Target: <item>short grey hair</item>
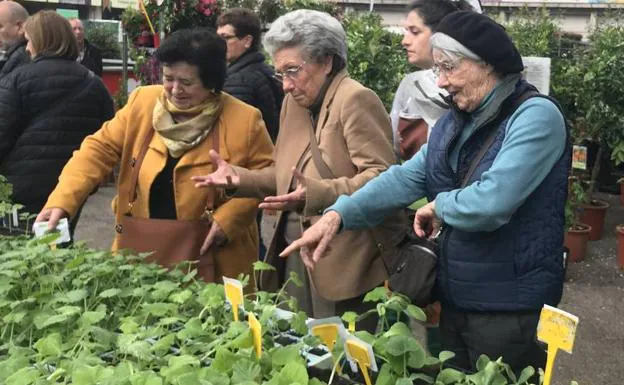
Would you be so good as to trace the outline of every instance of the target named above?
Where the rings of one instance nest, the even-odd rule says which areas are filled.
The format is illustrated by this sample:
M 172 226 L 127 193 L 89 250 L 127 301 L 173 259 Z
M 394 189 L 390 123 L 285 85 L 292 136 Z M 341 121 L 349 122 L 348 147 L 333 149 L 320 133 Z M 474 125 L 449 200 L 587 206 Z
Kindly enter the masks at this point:
M 339 56 L 345 67 L 347 60 L 347 53 L 346 34 L 340 22 L 327 13 L 313 10 L 302 9 L 290 12 L 276 19 L 263 37 L 263 46 L 272 58 L 277 51 L 285 48 L 300 47 L 302 56 L 307 60 L 317 63 L 321 63 L 327 57 Z

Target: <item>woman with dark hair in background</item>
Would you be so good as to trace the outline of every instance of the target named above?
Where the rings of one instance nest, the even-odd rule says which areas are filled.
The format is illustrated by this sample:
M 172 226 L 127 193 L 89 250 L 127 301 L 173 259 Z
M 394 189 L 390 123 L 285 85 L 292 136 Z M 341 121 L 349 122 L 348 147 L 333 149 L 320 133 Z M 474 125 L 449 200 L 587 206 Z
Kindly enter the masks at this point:
M 279 119 L 283 93 L 280 85 L 274 78 L 274 69 L 265 63 L 265 56 L 260 52 L 261 22 L 258 16 L 251 10 L 243 8 L 233 8 L 220 15 L 217 21 L 217 33 L 227 42 L 227 56 L 228 66 L 226 80 L 223 88 L 225 92 L 259 109 L 267 127 L 271 139 L 275 142 L 279 128 Z
M 47 198 L 54 188 L 64 166 L 86 136 L 97 131 L 102 124 L 113 116 L 114 111 L 113 102 L 104 84 L 87 69 L 76 62 L 78 51 L 77 43 L 68 21 L 54 11 L 41 11 L 28 18 L 25 24 L 25 36 L 27 40 L 27 50 L 32 57 L 32 62 L 17 68 L 0 80 L 0 174 L 4 175 L 13 186 L 13 201 L 24 205 L 27 212 L 37 213 L 42 209 Z M 79 201 L 75 206 L 70 227 L 73 233 L 83 201 Z M 86 195 L 97 187 L 93 185 Z
M 404 21 L 404 35 L 402 44 L 407 54 L 407 61 L 418 70 L 405 76 L 398 88 L 395 95 L 391 112 L 395 150 L 401 160 L 405 161 L 412 157 L 427 140 L 430 130 L 441 116 L 448 110 L 448 106 L 441 96 L 447 93 L 436 85 L 436 77 L 431 70 L 433 60 L 429 39 L 434 32 L 439 22 L 447 15 L 458 10 L 472 10 L 471 4 L 463 0 L 458 1 L 444 0 L 415 0 L 408 5 L 408 12 Z
M 190 255 L 186 258 L 198 262 L 199 275 L 208 279 L 224 275 L 235 277 L 241 273 L 252 274 L 252 262 L 257 261 L 258 235 L 255 219 L 259 199 L 227 199 L 222 190 L 206 189 L 201 191 L 194 188 L 191 176 L 212 171 L 212 166 L 208 151 L 216 146 L 224 158 L 233 164 L 251 169 L 261 168 L 270 165 L 273 147 L 259 111 L 222 92 L 226 68 L 226 43 L 212 31 L 205 29 L 183 29 L 175 32 L 166 38 L 155 54 L 162 65 L 163 84 L 137 88 L 130 96 L 127 104 L 95 134 L 87 138 L 69 162 L 60 177 L 58 186 L 51 194 L 37 221 L 49 221 L 49 227 L 53 228 L 61 217 L 72 217 L 91 191 L 103 181 L 115 165 L 120 164 L 118 194 L 113 203 L 118 232 L 112 249 L 117 249 L 124 215 L 129 214 L 136 218 L 181 221 L 209 219 L 210 225 L 198 255 Z M 138 181 L 133 176 L 134 164 L 139 164 Z M 208 214 L 206 203 L 213 199 L 212 206 Z M 130 193 L 136 185 L 136 193 L 131 202 Z M 136 161 L 140 158 L 145 160 L 142 164 Z

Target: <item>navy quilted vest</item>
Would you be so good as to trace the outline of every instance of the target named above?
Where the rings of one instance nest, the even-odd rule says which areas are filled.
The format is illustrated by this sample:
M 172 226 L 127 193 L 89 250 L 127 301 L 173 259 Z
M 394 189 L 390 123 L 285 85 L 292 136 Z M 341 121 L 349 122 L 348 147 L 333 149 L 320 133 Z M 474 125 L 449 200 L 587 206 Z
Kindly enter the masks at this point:
M 563 287 L 563 263 L 564 207 L 567 196 L 567 180 L 571 158 L 571 147 L 568 142 L 564 153 L 544 180 L 512 217 L 510 222 L 492 232 L 466 232 L 446 225 L 439 238 L 439 268 L 436 285 L 438 297 L 444 305 L 463 310 L 476 311 L 511 311 L 540 309 L 545 304 L 555 305 L 560 301 Z M 448 161 L 450 149 L 464 124 L 461 112 L 450 111 L 439 121 L 428 142 L 426 164 L 426 181 L 429 201 L 434 200 L 437 194 L 458 188 L 473 159 L 486 139 L 489 130 L 477 129 L 460 150 L 457 172 L 453 171 Z M 510 112 L 498 126 L 498 134 L 492 145 L 480 161 L 468 184 L 480 179 L 481 174 L 490 168 L 503 143 Z M 519 81 L 515 91 L 509 98 L 514 100 L 533 86 L 523 81 Z

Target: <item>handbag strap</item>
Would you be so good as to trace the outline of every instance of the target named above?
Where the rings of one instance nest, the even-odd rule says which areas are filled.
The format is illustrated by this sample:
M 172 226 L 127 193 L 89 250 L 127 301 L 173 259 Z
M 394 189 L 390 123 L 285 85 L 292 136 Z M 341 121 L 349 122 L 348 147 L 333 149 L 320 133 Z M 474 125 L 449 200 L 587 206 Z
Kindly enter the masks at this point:
M 500 123 L 515 112 L 520 105 L 530 98 L 540 95 L 535 89 L 530 89 L 517 98 L 506 103 L 501 110 L 502 110 L 498 117 L 489 124 L 491 130 L 488 135 L 484 143 L 477 154 L 472 161 L 468 170 L 463 179 L 462 178 L 461 188 L 466 187 L 470 179 L 474 173 L 479 163 L 492 145 L 498 135 Z
M 316 139 L 314 127 L 311 123 L 309 126 L 309 131 L 310 149 L 313 161 L 318 172 L 320 176 L 324 179 L 334 179 L 335 176 L 327 164 L 323 159 L 319 149 Z
M 131 211 L 137 198 L 137 190 L 139 173 L 140 169 L 149 147 L 149 145 L 154 135 L 155 130 L 150 129 L 146 135 L 136 158 L 133 158 L 131 164 L 132 166 L 131 183 L 129 192 L 128 215 Z M 217 124 L 213 129 L 212 139 L 213 139 L 212 147 L 217 153 L 219 150 L 219 125 Z M 214 202 L 215 194 L 213 189 L 209 189 L 206 206 L 206 211 L 211 212 L 214 207 Z M 213 163 L 213 172 L 216 167 Z

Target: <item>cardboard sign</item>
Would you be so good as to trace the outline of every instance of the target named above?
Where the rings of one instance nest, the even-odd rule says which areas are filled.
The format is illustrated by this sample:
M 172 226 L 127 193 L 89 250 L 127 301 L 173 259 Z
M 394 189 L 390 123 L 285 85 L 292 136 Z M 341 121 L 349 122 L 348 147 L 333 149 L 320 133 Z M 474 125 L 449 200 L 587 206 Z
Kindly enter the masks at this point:
M 262 329 L 261 325 L 253 313 L 249 311 L 248 316 L 248 322 L 252 333 L 254 346 L 255 348 L 256 356 L 258 359 L 261 358 L 262 352 Z
M 579 321 L 578 317 L 557 308 L 545 304 L 541 312 L 537 332 L 537 336 L 540 341 L 548 344 L 548 353 L 543 385 L 550 385 L 554 362 L 558 349 L 561 349 L 571 354 L 573 348 L 577 326 Z
M 243 299 L 243 286 L 241 282 L 234 279 L 228 278 L 224 276 L 223 278 L 225 294 L 227 300 L 231 305 L 234 316 L 234 320 L 237 321 L 239 320 L 238 312 L 239 310 L 239 306 L 244 306 Z
M 583 146 L 573 145 L 572 167 L 576 169 L 587 170 L 587 147 Z

